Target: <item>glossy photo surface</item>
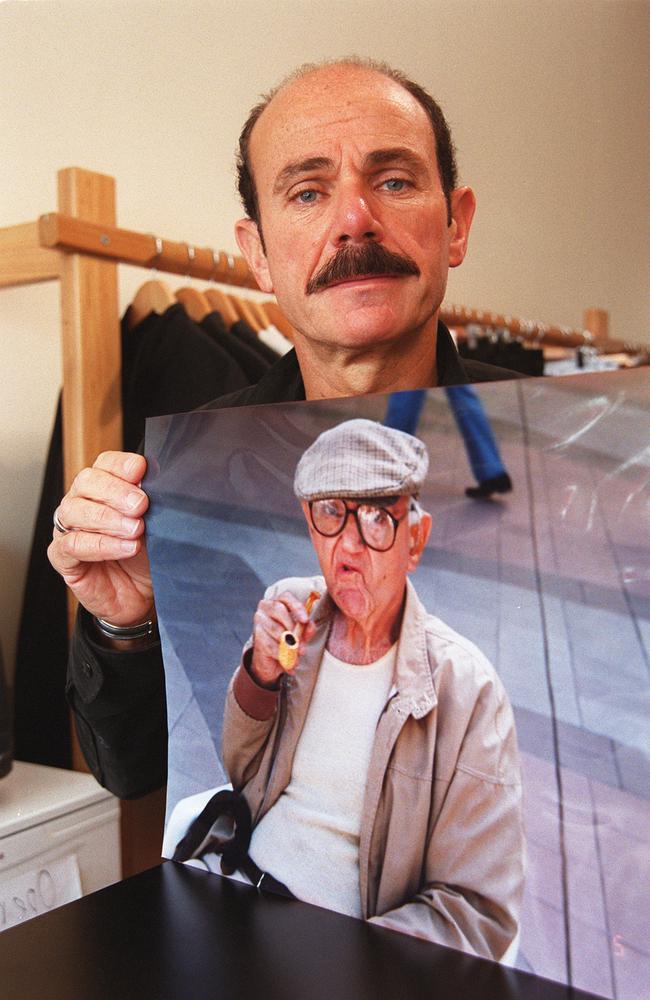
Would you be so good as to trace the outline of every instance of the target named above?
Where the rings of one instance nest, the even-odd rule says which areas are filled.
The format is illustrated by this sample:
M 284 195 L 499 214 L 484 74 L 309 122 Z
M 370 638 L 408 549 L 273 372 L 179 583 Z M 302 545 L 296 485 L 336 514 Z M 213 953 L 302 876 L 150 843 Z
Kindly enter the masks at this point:
M 523 806 L 527 860 L 519 939 L 509 958 L 515 966 L 610 998 L 638 998 L 650 978 L 650 917 L 647 888 L 650 873 L 650 376 L 644 370 L 496 383 L 476 388 L 513 484 L 512 492 L 483 501 L 464 496 L 473 475 L 444 389 L 427 391 L 414 434 L 426 444 L 431 464 L 418 500 L 433 519 L 428 543 L 410 580 L 425 609 L 475 645 L 496 669 L 513 709 L 523 776 Z M 390 397 L 372 397 L 234 409 L 157 418 L 148 422 L 146 450 L 151 471 L 144 485 L 151 497 L 148 539 L 165 660 L 170 741 L 167 831 L 178 803 L 228 784 L 222 749 L 225 693 L 251 633 L 254 613 L 268 586 L 283 578 L 313 578 L 320 570 L 303 511 L 293 492 L 293 475 L 301 455 L 323 431 L 357 416 L 384 423 Z

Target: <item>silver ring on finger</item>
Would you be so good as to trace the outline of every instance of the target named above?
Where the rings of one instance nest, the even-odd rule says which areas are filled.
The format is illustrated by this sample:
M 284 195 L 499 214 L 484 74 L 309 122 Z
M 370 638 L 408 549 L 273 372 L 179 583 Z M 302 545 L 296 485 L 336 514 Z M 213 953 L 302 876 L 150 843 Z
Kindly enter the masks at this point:
M 72 529 L 64 525 L 61 521 L 59 517 L 58 508 L 54 511 L 53 520 L 54 527 L 59 533 L 64 534 L 69 533 Z

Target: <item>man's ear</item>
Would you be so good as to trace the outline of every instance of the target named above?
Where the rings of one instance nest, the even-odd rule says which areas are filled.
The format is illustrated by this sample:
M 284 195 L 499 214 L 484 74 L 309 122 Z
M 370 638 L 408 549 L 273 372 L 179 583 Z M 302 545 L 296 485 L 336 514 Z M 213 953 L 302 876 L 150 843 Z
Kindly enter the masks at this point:
M 261 290 L 267 293 L 273 293 L 273 286 L 270 275 L 267 261 L 259 231 L 258 226 L 253 220 L 246 218 L 238 221 L 235 225 L 235 234 L 238 245 L 248 264 Z
M 462 263 L 467 251 L 469 234 L 476 207 L 476 200 L 473 190 L 468 187 L 460 187 L 451 192 L 451 216 L 452 220 L 450 225 L 449 266 L 456 267 Z
M 428 512 L 423 511 L 418 522 L 409 525 L 409 558 L 407 570 L 409 572 L 413 571 L 417 566 L 428 539 L 431 530 L 432 522 L 431 516 Z

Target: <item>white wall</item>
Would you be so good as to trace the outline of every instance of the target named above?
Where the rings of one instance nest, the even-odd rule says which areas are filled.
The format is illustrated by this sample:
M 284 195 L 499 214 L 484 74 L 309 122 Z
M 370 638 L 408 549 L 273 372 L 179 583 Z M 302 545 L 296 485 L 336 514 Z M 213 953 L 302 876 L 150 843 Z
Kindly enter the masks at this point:
M 56 207 L 56 169 L 74 164 L 114 175 L 118 182 L 118 222 L 126 227 L 233 251 L 232 223 L 240 213 L 234 190 L 233 154 L 240 126 L 257 96 L 300 62 L 353 53 L 386 59 L 424 84 L 441 102 L 453 127 L 463 180 L 477 189 L 479 207 L 469 260 L 451 276 L 448 300 L 553 322 L 581 325 L 583 307 L 596 306 L 610 310 L 613 335 L 649 343 L 647 284 L 648 219 L 642 215 L 650 142 L 647 134 L 649 5 L 641 0 L 276 0 L 216 0 L 212 2 L 91 2 L 0 3 L 0 226 L 28 221 Z M 29 540 L 60 375 L 57 291 L 52 285 L 0 291 L 0 365 L 4 376 L 0 408 L 0 633 L 11 660 Z M 143 272 L 121 268 L 122 307 L 140 280 Z

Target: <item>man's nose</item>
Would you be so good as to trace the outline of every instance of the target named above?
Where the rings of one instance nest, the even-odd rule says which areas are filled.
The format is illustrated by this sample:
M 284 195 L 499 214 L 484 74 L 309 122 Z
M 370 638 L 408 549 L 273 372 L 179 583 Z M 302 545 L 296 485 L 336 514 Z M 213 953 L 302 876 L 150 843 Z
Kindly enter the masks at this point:
M 361 536 L 357 521 L 354 515 L 351 512 L 348 516 L 346 523 L 341 534 L 341 544 L 347 551 L 357 551 L 363 548 L 365 544 Z
M 368 241 L 381 241 L 384 235 L 383 228 L 379 219 L 371 197 L 362 185 L 355 183 L 343 186 L 338 192 L 335 203 L 335 215 L 332 232 L 332 242 L 337 246 L 348 243 L 362 243 Z

